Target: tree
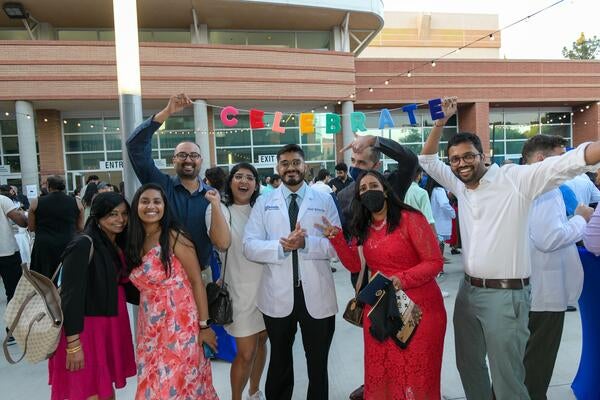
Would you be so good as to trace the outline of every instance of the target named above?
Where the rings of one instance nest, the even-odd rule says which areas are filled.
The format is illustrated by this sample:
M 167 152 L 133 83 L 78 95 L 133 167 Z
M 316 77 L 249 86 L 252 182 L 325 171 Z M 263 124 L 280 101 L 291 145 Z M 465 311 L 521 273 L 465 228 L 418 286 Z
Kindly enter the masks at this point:
M 594 36 L 590 39 L 586 39 L 583 32 L 582 32 L 580 36 L 576 41 L 572 43 L 572 47 L 570 50 L 565 47 L 562 48 L 562 53 L 565 58 L 574 59 L 586 60 L 595 59 L 596 55 L 600 52 L 600 38 Z

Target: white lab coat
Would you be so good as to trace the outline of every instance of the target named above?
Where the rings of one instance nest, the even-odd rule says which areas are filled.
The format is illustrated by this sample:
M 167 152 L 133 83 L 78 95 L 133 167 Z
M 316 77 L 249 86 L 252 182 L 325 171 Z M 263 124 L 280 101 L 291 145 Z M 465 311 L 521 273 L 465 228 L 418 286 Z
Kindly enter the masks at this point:
M 531 311 L 539 312 L 544 311 L 558 312 L 566 310 L 567 306 L 576 304 L 582 290 L 584 274 L 578 251 L 575 243 L 581 239 L 587 222 L 583 217 L 576 215 L 568 221 L 563 198 L 559 189 L 554 189 L 536 198 L 531 209 L 529 222 L 530 232 L 530 247 L 532 267 L 531 282 Z
M 292 313 L 294 301 L 292 254 L 284 252 L 279 242 L 280 238 L 287 237 L 291 233 L 287 205 L 280 187 L 267 194 L 259 196 L 253 208 L 245 229 L 243 244 L 244 255 L 251 261 L 263 263 L 265 268 L 259 288 L 257 299 L 257 307 L 267 316 L 278 318 L 286 317 Z M 334 226 L 341 226 L 337 210 L 331 195 L 318 192 L 307 187 L 299 209 L 298 221 L 301 227 L 307 231 L 305 249 L 298 249 L 299 271 L 307 310 L 313 318 L 320 319 L 334 315 L 338 311 L 334 283 L 329 260 L 337 254 L 325 236 L 314 226 L 316 223 L 323 224 L 322 217 L 325 216 Z

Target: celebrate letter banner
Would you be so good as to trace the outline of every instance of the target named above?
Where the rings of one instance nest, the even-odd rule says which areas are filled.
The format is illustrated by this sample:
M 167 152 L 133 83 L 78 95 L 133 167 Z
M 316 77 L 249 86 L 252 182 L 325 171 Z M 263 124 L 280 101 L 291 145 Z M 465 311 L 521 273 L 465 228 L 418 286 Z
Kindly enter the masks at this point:
M 300 130 L 301 134 L 310 134 L 315 133 L 314 122 L 314 114 L 312 113 L 301 113 L 300 116 Z
M 282 134 L 285 133 L 285 128 L 280 126 L 282 116 L 282 112 L 276 112 L 274 116 L 272 131 L 278 133 Z
M 394 127 L 394 123 L 391 115 L 388 109 L 385 108 L 381 110 L 381 111 L 378 130 L 379 129 L 385 129 L 386 125 L 392 128 Z
M 367 129 L 365 125 L 366 119 L 366 115 L 362 112 L 352 112 L 350 115 L 351 124 L 351 128 L 352 132 L 363 131 L 367 131 Z
M 439 98 L 436 99 L 428 100 L 430 112 L 432 120 L 437 120 L 442 119 L 446 116 L 445 115 L 442 110 L 442 100 Z
M 402 106 L 402 110 L 407 113 L 408 113 L 409 119 L 411 125 L 416 125 L 417 121 L 413 111 L 417 109 L 417 104 L 409 104 L 403 107 Z
M 339 114 L 330 113 L 326 113 L 326 133 L 331 134 L 335 134 L 340 131 L 341 127 L 341 118 Z
M 265 111 L 256 109 L 251 109 L 249 115 L 250 113 L 250 125 L 251 129 L 257 129 L 264 128 L 265 126 L 263 119 Z
M 238 124 L 238 119 L 234 117 L 228 118 L 231 116 L 229 115 L 235 116 L 239 114 L 239 112 L 235 107 L 231 106 L 227 106 L 222 109 L 220 116 L 222 123 L 227 127 L 234 127 Z

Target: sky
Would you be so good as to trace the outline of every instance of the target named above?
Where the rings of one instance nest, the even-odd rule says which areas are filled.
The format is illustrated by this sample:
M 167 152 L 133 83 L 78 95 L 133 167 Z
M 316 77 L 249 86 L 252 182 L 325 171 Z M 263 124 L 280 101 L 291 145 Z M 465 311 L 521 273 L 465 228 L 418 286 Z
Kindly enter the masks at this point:
M 560 59 L 564 58 L 561 53 L 563 46 L 570 48 L 572 44 L 583 31 L 586 37 L 600 36 L 600 0 L 566 0 L 561 3 L 542 13 L 510 28 L 502 31 L 502 46 L 500 50 L 500 57 L 505 57 L 509 59 Z M 476 14 L 481 13 L 499 15 L 499 26 L 503 27 L 558 1 L 556 0 L 454 0 L 450 1 L 438 0 L 417 0 L 413 2 L 406 0 L 384 0 L 385 11 L 438 12 L 463 13 Z

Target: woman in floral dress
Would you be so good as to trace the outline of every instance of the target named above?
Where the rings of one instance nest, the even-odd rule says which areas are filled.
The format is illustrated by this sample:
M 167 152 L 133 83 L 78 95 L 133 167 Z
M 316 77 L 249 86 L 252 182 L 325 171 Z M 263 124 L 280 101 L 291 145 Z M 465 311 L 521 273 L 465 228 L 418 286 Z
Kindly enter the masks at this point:
M 140 291 L 140 308 L 138 320 L 137 348 L 138 380 L 136 400 L 195 399 L 210 400 L 217 399 L 212 380 L 210 361 L 204 357 L 202 349 L 203 343 L 216 350 L 216 338 L 213 330 L 209 328 L 208 309 L 205 287 L 200 274 L 200 268 L 193 243 L 172 219 L 164 193 L 160 186 L 153 184 L 146 184 L 137 191 L 133 199 L 127 250 L 128 263 L 133 268 L 129 278 Z

